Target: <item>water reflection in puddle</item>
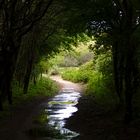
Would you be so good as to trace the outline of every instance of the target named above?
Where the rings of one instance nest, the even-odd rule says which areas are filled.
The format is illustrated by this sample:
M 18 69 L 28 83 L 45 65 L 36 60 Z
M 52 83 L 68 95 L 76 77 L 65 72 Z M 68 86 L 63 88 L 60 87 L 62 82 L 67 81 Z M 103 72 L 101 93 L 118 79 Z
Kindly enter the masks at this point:
M 46 106 L 45 109 L 45 111 L 48 117 L 48 121 L 46 125 L 54 128 L 55 129 L 59 130 L 61 134 L 65 135 L 65 140 L 71 140 L 73 138 L 78 136 L 79 134 L 75 132 L 71 131 L 68 129 L 64 128 L 66 123 L 65 120 L 73 115 L 73 113 L 77 111 L 77 107 L 75 105 L 77 104 L 80 97 L 80 93 L 76 92 L 75 92 L 73 88 L 63 88 L 61 92 L 50 100 Z

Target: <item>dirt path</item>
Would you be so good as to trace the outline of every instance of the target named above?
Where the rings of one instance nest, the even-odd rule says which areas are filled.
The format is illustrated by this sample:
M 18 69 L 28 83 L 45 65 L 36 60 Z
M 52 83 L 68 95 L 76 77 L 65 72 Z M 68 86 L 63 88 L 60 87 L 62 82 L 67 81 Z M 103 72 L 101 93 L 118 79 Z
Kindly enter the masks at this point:
M 60 88 L 60 90 L 63 88 L 72 88 L 77 92 L 83 93 L 84 87 L 85 86 L 81 84 L 77 84 L 69 81 L 64 80 L 59 76 L 51 76 L 50 78 L 59 84 Z
M 31 140 L 31 138 L 27 136 L 25 132 L 31 128 L 32 126 L 33 118 L 35 118 L 39 113 L 42 108 L 41 107 L 42 104 L 47 102 L 48 101 L 47 97 L 41 97 L 34 99 L 32 102 L 28 102 L 21 105 L 13 109 L 11 107 L 11 112 L 9 117 L 4 120 L 0 121 L 0 140 Z M 58 83 L 60 87 L 60 89 L 63 88 L 73 88 L 76 90 L 74 91 L 81 92 L 82 90 L 82 86 L 74 83 L 63 80 L 58 76 L 54 76 L 50 78 L 52 79 Z

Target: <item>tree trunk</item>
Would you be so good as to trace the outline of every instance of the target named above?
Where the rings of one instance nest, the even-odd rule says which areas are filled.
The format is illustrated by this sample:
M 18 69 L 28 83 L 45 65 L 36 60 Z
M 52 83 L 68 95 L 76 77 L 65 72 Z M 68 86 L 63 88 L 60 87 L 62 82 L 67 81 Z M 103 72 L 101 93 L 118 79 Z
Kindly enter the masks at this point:
M 3 106 L 2 101 L 0 96 L 0 111 L 3 111 Z
M 34 74 L 33 78 L 33 82 L 35 86 L 37 81 L 36 80 L 36 76 Z
M 29 56 L 28 61 L 30 62 L 27 63 L 27 67 L 24 79 L 24 83 L 23 92 L 25 94 L 27 94 L 29 83 L 32 70 L 34 58 L 34 51 L 33 53 L 34 49 L 33 51 L 31 46 L 31 50 L 29 50 Z
M 132 119 L 133 112 L 132 109 L 132 101 L 135 90 L 134 92 L 134 85 L 135 87 L 134 83 L 135 79 L 134 81 L 134 74 L 135 70 L 134 65 L 134 55 L 135 49 L 132 45 L 130 40 L 130 36 L 127 37 L 126 35 L 127 38 L 126 41 L 126 48 L 125 59 L 126 57 L 125 66 L 125 82 L 124 80 L 125 84 L 125 107 L 126 105 L 125 110 L 126 108 L 125 115 L 125 122 L 126 124 L 130 122 Z
M 12 95 L 11 82 L 12 82 L 17 60 L 18 52 L 20 46 L 18 46 L 20 44 L 17 44 L 17 46 L 16 47 L 12 39 L 11 38 L 7 38 L 6 40 L 5 38 L 6 42 L 3 42 L 2 49 L 0 52 L 0 67 L 1 65 L 0 74 L 0 94 L 1 92 L 0 97 L 1 95 L 0 100 L 0 108 L 2 111 L 3 107 L 2 105 L 3 99 L 4 101 L 6 96 L 10 105 L 11 103 L 12 105 Z
M 133 94 L 133 89 L 132 84 L 133 86 L 132 81 L 133 83 L 132 79 L 133 81 L 132 72 L 132 67 L 131 69 L 132 65 L 131 66 L 132 62 L 131 60 L 132 58 L 130 57 L 128 58 L 127 59 L 125 74 L 125 100 L 126 106 L 125 119 L 125 123 L 129 123 L 132 119 L 132 99 L 134 92 Z
M 0 80 L 1 78 L 0 83 L 1 99 L 1 103 L 2 105 L 2 101 L 7 95 L 9 103 L 10 104 L 12 104 L 12 95 L 11 84 L 13 73 L 13 68 L 12 70 L 13 64 L 12 62 L 11 64 L 11 58 L 10 56 L 8 61 L 8 56 L 6 59 L 5 56 L 1 56 L 1 58 L 4 60 L 0 62 L 0 65 L 4 67 L 1 68 Z
M 27 70 L 24 78 L 24 82 L 23 93 L 26 94 L 27 94 L 29 83 L 32 69 L 32 64 L 30 63 L 28 63 Z
M 2 102 L 5 98 L 7 95 L 9 104 L 12 104 L 12 94 L 11 85 L 12 79 L 14 72 L 12 68 L 13 67 L 13 63 L 8 63 L 5 61 L 3 62 L 9 64 L 5 66 L 7 67 L 2 67 L 1 69 L 1 73 L 3 70 L 3 72 L 0 76 L 1 82 L 0 80 L 0 85 L 1 99 L 0 103 L 1 101 L 1 110 L 2 108 Z M 8 62 L 8 59 L 7 60 Z
M 120 52 L 119 47 L 119 43 L 118 41 L 114 43 L 113 50 L 113 61 L 114 65 L 113 63 L 114 69 L 114 79 L 116 92 L 119 98 L 119 100 L 120 106 L 123 102 L 123 98 L 122 94 L 123 90 L 123 57 Z

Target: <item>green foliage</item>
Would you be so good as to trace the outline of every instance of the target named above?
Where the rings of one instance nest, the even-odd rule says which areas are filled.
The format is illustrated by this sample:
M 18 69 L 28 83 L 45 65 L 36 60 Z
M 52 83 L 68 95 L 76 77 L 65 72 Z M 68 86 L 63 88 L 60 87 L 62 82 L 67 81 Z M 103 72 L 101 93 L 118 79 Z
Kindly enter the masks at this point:
M 74 82 L 78 82 L 78 78 L 77 80 L 78 76 L 78 70 L 75 68 L 70 68 L 68 69 L 64 71 L 63 70 L 62 77 L 63 79 L 68 80 Z
M 58 86 L 58 85 L 48 78 L 44 77 L 46 78 L 39 79 L 36 84 L 35 86 L 34 84 L 30 82 L 29 89 L 28 93 L 27 94 L 23 94 L 23 90 L 22 87 L 20 87 L 18 82 L 15 79 L 12 84 L 13 96 L 13 105 L 11 106 L 15 107 L 28 103 L 37 98 L 44 97 L 48 97 L 52 96 L 58 92 L 59 91 Z M 11 111 L 10 109 L 11 109 L 8 104 L 8 102 L 5 102 L 4 105 L 5 110 L 4 111 L 0 113 L 0 118 L 3 118 L 1 119 L 8 117 L 10 115 Z
M 24 100 L 29 100 L 35 98 L 33 97 L 42 96 L 51 96 L 55 94 L 56 92 L 57 94 L 58 89 L 57 85 L 51 80 L 50 79 L 45 77 L 44 79 L 43 77 L 38 80 L 36 85 L 31 82 L 30 81 L 28 93 L 27 94 L 23 94 L 22 88 L 18 86 L 18 84 L 15 80 L 13 83 L 13 99 L 15 104 L 22 102 Z
M 92 60 L 90 61 L 89 61 L 86 63 L 80 66 L 80 70 L 82 71 L 86 70 L 84 71 L 89 70 L 94 70 L 95 69 L 95 65 Z
M 83 65 L 79 68 L 70 68 L 66 70 L 62 73 L 62 78 L 68 80 L 75 82 L 82 82 L 87 83 L 89 79 L 92 75 L 93 69 L 92 71 L 93 67 L 93 62 L 92 61 L 90 62 L 86 63 L 88 64 Z
M 113 71 L 112 57 L 111 52 L 107 52 L 106 54 L 102 54 L 98 55 L 97 59 L 95 61 L 95 70 L 103 74 L 104 75 L 108 75 L 106 76 L 112 75 Z
M 94 67 L 94 71 L 92 72 L 92 76 L 90 77 L 88 82 L 87 85 L 86 93 L 95 97 L 95 100 L 101 105 L 105 106 L 107 108 L 116 104 L 117 102 L 117 96 L 115 94 L 114 82 L 113 78 L 112 69 L 112 59 L 110 53 L 106 53 L 108 54 L 104 54 L 98 55 L 98 56 L 94 63 L 95 63 Z
M 78 68 L 70 68 L 66 70 L 62 73 L 62 77 L 67 80 L 69 80 L 75 82 L 82 82 L 86 84 L 87 85 L 86 90 L 86 94 L 93 96 L 94 96 L 97 102 L 102 105 L 106 105 L 106 107 L 110 107 L 109 106 L 114 104 L 117 103 L 117 98 L 115 94 L 114 88 L 114 84 L 112 70 L 112 57 L 110 53 L 110 52 L 107 53 L 98 55 L 94 61 L 90 61 L 82 65 Z
M 104 88 L 104 82 L 101 80 L 103 80 L 103 76 L 100 72 L 94 71 L 93 73 L 93 77 L 91 77 L 89 81 L 87 86 L 87 90 L 88 94 L 90 94 L 102 92 L 104 91 L 103 86 Z
M 57 75 L 61 72 L 59 72 L 59 68 L 56 66 L 54 66 L 50 69 L 49 74 L 52 75 Z
M 117 100 L 115 98 L 114 88 L 113 81 L 112 77 L 107 76 L 109 77 L 103 75 L 102 73 L 95 71 L 94 70 L 93 75 L 88 82 L 87 86 L 86 93 L 92 95 L 97 99 L 95 100 L 99 102 L 98 103 L 102 104 L 106 104 L 109 103 L 113 104 L 113 102 Z
M 55 93 L 56 93 L 58 89 L 56 85 L 55 85 L 53 81 L 48 78 L 46 80 L 46 76 L 44 79 L 43 77 L 38 81 L 37 85 L 35 85 L 32 83 L 30 83 L 29 90 L 29 94 L 28 92 L 29 96 L 35 96 L 42 95 L 51 96 Z
M 82 65 L 87 62 L 93 59 L 93 52 L 89 51 L 88 46 L 90 41 L 91 43 L 92 39 L 90 38 L 89 37 L 86 41 L 82 42 L 80 41 L 82 41 L 84 37 L 81 38 L 81 35 L 80 37 L 76 37 L 78 38 L 77 41 L 77 46 L 76 44 L 72 46 L 71 50 L 67 51 L 63 51 L 58 54 L 54 57 L 49 59 L 48 63 L 49 65 L 54 67 L 54 65 L 59 67 L 76 67 Z
M 49 64 L 48 65 L 46 58 L 45 60 L 41 60 L 39 64 L 40 67 L 42 71 L 42 73 L 46 73 L 44 72 L 48 71 L 49 67 L 50 67 Z

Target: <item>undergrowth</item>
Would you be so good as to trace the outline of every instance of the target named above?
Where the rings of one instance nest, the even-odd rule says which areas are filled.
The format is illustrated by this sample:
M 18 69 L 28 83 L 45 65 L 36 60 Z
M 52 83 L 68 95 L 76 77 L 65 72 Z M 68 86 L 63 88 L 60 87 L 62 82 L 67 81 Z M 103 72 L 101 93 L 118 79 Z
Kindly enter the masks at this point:
M 23 94 L 23 92 L 22 88 L 18 86 L 16 82 L 13 83 L 13 100 L 15 100 L 15 102 L 18 98 L 22 100 L 25 99 L 32 99 L 33 97 L 40 96 L 51 96 L 55 94 L 58 90 L 58 88 L 56 84 L 50 79 L 45 77 L 43 77 L 39 79 L 36 84 L 33 84 L 33 82 L 30 82 L 28 90 L 28 93 L 27 94 Z M 21 98 L 22 97 L 24 98 Z
M 105 108 L 109 108 L 116 105 L 118 103 L 117 96 L 115 93 L 114 86 L 112 70 L 111 60 L 111 56 L 107 54 L 102 55 L 98 56 L 97 60 L 91 61 L 79 67 L 78 69 L 72 68 L 65 70 L 62 74 L 62 78 L 68 80 L 78 83 L 82 83 L 86 84 L 86 91 L 85 89 L 86 95 L 88 95 L 93 96 L 96 102 L 101 105 L 105 107 Z
M 66 69 L 67 70 L 63 71 L 62 76 L 63 79 L 73 81 L 71 82 L 80 83 L 80 82 L 87 83 L 89 80 L 91 76 L 92 78 L 93 69 L 92 71 L 93 67 L 93 62 L 91 61 L 83 65 L 77 69 L 78 68 L 74 68 Z
M 10 105 L 6 102 L 4 102 L 4 109 L 0 114 L 0 118 L 2 118 L 8 116 L 10 113 L 11 107 L 14 108 L 20 105 L 25 104 L 32 101 L 36 98 L 44 97 L 48 97 L 52 96 L 58 92 L 58 87 L 56 83 L 55 83 L 50 79 L 46 77 L 44 77 L 40 78 L 37 82 L 36 85 L 31 82 L 30 81 L 28 92 L 27 94 L 23 94 L 23 88 L 19 86 L 17 81 L 13 81 L 12 87 L 13 95 L 12 100 L 13 98 L 13 102 L 12 106 L 8 106 Z

